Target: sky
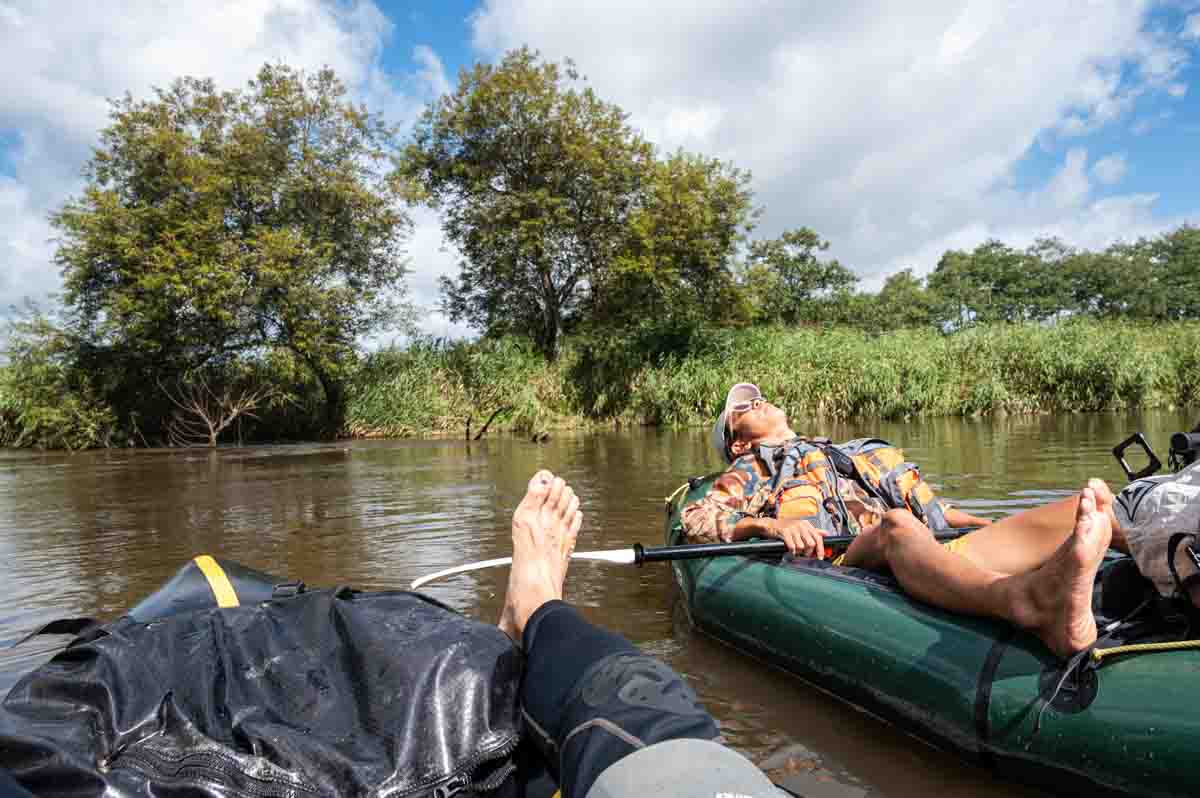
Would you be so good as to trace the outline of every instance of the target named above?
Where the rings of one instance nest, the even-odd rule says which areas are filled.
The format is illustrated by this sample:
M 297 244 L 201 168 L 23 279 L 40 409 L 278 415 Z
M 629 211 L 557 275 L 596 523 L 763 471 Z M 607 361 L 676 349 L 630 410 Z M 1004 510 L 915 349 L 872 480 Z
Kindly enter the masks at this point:
M 628 110 L 631 122 L 664 152 L 681 147 L 749 169 L 762 215 L 756 234 L 767 238 L 801 225 L 817 230 L 871 291 L 899 268 L 929 274 L 946 248 L 969 248 L 991 237 L 1021 247 L 1053 234 L 1076 246 L 1098 248 L 1200 221 L 1200 0 L 908 0 L 803 0 L 421 0 L 407 3 L 365 0 L 187 0 L 105 3 L 0 0 L 0 309 L 31 299 L 43 303 L 60 287 L 48 214 L 82 189 L 81 171 L 107 117 L 107 97 L 142 96 L 182 75 L 213 77 L 222 87 L 240 87 L 267 60 L 309 69 L 332 65 L 358 98 L 393 122 L 409 127 L 426 103 L 454 87 L 459 69 L 527 44 L 551 59 L 571 58 L 602 97 Z M 438 277 L 456 272 L 456 254 L 445 245 L 435 211 L 418 209 L 410 247 L 409 293 L 429 334 L 462 336 L 470 331 L 438 313 Z

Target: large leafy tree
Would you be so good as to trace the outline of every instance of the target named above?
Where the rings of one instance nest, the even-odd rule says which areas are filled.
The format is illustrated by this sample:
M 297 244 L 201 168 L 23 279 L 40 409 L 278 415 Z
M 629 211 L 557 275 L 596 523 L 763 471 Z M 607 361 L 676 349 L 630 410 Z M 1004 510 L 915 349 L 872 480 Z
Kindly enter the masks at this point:
M 752 242 L 748 253 L 746 279 L 748 284 L 766 290 L 760 300 L 766 305 L 758 314 L 766 319 L 773 316 L 789 322 L 822 320 L 829 298 L 847 295 L 856 285 L 859 277 L 835 259 L 821 259 L 821 255 L 830 245 L 809 227 L 786 231 L 778 238 Z
M 265 66 L 243 91 L 220 91 L 211 81 L 185 77 L 146 101 L 127 97 L 112 104 L 110 119 L 86 168 L 86 188 L 52 217 L 61 236 L 56 259 L 62 268 L 71 329 L 83 346 L 84 367 L 107 370 L 114 405 L 147 410 L 146 388 L 181 374 L 224 367 L 240 358 L 282 348 L 307 366 L 324 387 L 328 428 L 337 429 L 343 408 L 345 370 L 359 337 L 398 322 L 405 265 L 402 249 L 410 224 L 401 202 L 401 187 L 393 175 L 392 133 L 380 119 L 348 100 L 345 88 L 328 68 L 309 75 L 283 66 Z
M 1200 227 L 1192 225 L 1183 225 L 1173 231 L 1162 235 L 1149 246 L 1155 266 L 1152 288 L 1165 299 L 1165 317 L 1171 320 L 1200 318 Z
M 887 277 L 878 295 L 876 323 L 881 329 L 908 328 L 922 327 L 932 323 L 935 316 L 935 299 L 925 287 L 922 279 L 914 275 L 912 269 L 904 269 Z
M 941 319 L 953 326 L 999 321 L 1014 322 L 1046 319 L 1071 305 L 1067 264 L 1076 254 L 1056 239 L 1042 239 L 1023 252 L 996 240 L 985 241 L 970 252 L 952 250 L 945 253 L 928 279 L 928 287 L 942 302 Z
M 649 166 L 636 207 L 630 215 L 625 242 L 611 267 L 599 273 L 591 285 L 590 321 L 600 326 L 627 326 L 647 319 L 674 324 L 701 321 L 719 323 L 748 317 L 745 298 L 734 281 L 733 261 L 758 212 L 753 208 L 749 174 L 725 162 L 680 151 Z
M 543 353 L 555 357 L 563 328 L 576 316 L 592 285 L 598 284 L 626 242 L 628 220 L 639 199 L 642 182 L 653 159 L 652 148 L 631 129 L 621 108 L 602 100 L 582 82 L 572 65 L 548 63 L 526 48 L 508 53 L 498 65 L 478 64 L 460 74 L 458 88 L 430 107 L 417 123 L 405 160 L 407 173 L 442 210 L 445 234 L 464 256 L 457 279 L 444 279 L 445 307 L 451 317 L 491 333 L 515 332 L 531 336 Z

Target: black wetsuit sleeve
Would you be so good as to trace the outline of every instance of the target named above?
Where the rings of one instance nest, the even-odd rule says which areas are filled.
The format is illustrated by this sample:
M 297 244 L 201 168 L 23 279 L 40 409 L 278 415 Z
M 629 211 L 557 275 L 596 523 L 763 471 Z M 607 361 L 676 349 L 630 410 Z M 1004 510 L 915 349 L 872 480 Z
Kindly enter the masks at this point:
M 653 743 L 680 738 L 713 739 L 720 735 L 715 721 L 699 703 L 694 693 L 671 668 L 640 652 L 624 638 L 590 624 L 574 608 L 561 601 L 550 601 L 537 610 L 526 625 L 523 642 L 527 659 L 522 685 L 524 714 L 527 726 L 559 783 L 564 798 L 583 798 L 600 773 L 619 759 Z

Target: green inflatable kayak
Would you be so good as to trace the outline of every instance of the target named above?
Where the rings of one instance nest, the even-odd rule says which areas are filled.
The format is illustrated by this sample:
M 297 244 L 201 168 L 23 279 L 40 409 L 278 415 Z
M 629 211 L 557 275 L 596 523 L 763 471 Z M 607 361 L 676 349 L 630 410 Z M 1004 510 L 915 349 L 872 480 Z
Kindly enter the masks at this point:
M 891 578 L 863 570 L 833 566 L 828 561 L 759 559 L 737 556 L 677 561 L 671 565 L 695 628 L 747 654 L 795 674 L 810 683 L 921 738 L 1002 773 L 1006 777 L 1072 795 L 1192 796 L 1200 793 L 1200 779 L 1192 771 L 1200 750 L 1200 649 L 1145 652 L 1120 647 L 1188 638 L 1186 621 L 1158 606 L 1127 558 L 1113 554 L 1106 561 L 1096 586 L 1099 625 L 1125 618 L 1099 647 L 1108 651 L 1069 670 L 1035 638 L 1001 622 L 948 613 L 908 598 Z M 715 475 L 692 482 L 667 508 L 666 540 L 669 546 L 683 543 L 679 509 L 707 493 Z

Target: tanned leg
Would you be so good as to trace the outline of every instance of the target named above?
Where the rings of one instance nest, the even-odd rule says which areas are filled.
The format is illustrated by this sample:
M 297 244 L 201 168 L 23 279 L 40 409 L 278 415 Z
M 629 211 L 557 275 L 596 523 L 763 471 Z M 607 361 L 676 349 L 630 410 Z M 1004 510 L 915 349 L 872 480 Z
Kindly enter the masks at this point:
M 1036 570 L 1007 578 L 1002 582 L 1000 592 L 1008 595 L 1008 605 L 1013 622 L 1038 634 L 1050 649 L 1061 656 L 1067 656 L 1092 644 L 1098 635 L 1091 605 L 1095 575 L 1111 541 L 1111 507 L 1114 497 L 1101 480 L 1091 480 L 1081 493 L 1074 525 L 1070 536 L 1045 564 Z
M 981 567 L 1007 574 L 1018 574 L 1039 567 L 1071 536 L 1078 512 L 1080 495 L 1072 497 L 1014 514 L 965 536 L 966 542 L 960 552 Z M 1127 553 L 1128 547 L 1123 534 L 1112 511 L 1112 501 L 1103 505 L 1112 531 L 1111 547 Z M 1104 493 L 1111 495 L 1106 485 Z
M 972 559 L 949 551 L 935 540 L 931 531 L 905 511 L 889 511 L 880 525 L 847 551 L 846 565 L 877 568 L 882 560 L 911 596 L 949 611 L 1002 618 L 1037 634 L 1053 652 L 1064 657 L 1091 644 L 1097 635 L 1091 608 L 1091 590 L 1096 573 L 1113 534 L 1110 519 L 1112 494 L 1102 482 L 1094 479 L 1081 493 L 1070 533 L 1034 570 L 1015 576 L 981 566 Z
M 530 481 L 527 492 L 514 513 L 512 524 L 513 556 L 505 602 L 498 625 L 500 629 L 519 644 L 528 618 L 545 602 L 561 598 L 570 558 L 582 520 L 578 499 L 571 488 L 548 471 L 538 471 Z

